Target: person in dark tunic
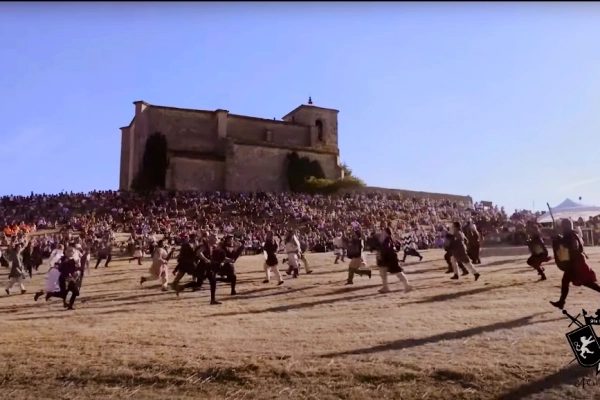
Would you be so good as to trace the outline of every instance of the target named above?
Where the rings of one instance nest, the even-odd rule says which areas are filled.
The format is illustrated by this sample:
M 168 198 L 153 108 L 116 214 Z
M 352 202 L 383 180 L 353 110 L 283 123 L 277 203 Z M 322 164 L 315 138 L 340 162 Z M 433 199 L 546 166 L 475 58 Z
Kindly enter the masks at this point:
M 481 236 L 477 229 L 476 225 L 470 222 L 465 226 L 464 233 L 467 240 L 467 254 L 473 264 L 481 264 L 480 256 Z
M 217 268 L 215 272 L 217 281 L 230 283 L 231 287 L 231 295 L 237 295 L 236 290 L 237 276 L 236 276 L 234 263 L 242 253 L 244 249 L 243 243 L 236 247 L 233 240 L 233 236 L 228 235 L 213 253 L 214 259 L 213 265 Z
M 372 274 L 371 270 L 365 269 L 366 263 L 363 253 L 364 247 L 364 242 L 362 238 L 362 233 L 358 230 L 356 230 L 353 237 L 349 241 L 347 248 L 347 256 L 350 260 L 346 285 L 350 285 L 353 284 L 353 279 L 355 274 L 362 276 L 367 276 L 370 280 Z
M 9 276 L 9 281 L 7 286 L 5 289 L 6 294 L 9 295 L 10 294 L 10 290 L 14 284 L 18 284 L 21 290 L 21 294 L 25 294 L 26 290 L 23 282 L 23 278 L 25 271 L 23 260 L 23 247 L 21 243 L 16 243 L 8 248 L 8 257 L 10 261 L 11 265 Z
M 454 275 L 450 278 L 455 280 L 459 279 L 458 272 L 458 262 L 462 262 L 467 270 L 474 275 L 475 281 L 479 279 L 480 275 L 474 267 L 468 256 L 467 251 L 466 238 L 462 230 L 459 222 L 454 222 L 450 229 L 451 235 L 449 247 L 452 256 L 451 260 L 452 262 Z
M 454 273 L 452 262 L 452 254 L 450 250 L 450 245 L 453 239 L 453 235 L 449 232 L 445 233 L 444 248 L 445 252 L 444 259 L 447 264 L 448 268 L 445 273 Z M 457 265 L 462 272 L 462 276 L 470 274 L 469 273 L 462 262 L 457 262 Z
M 560 224 L 562 231 L 562 235 L 557 235 L 553 241 L 553 248 L 555 261 L 558 267 L 563 273 L 561 284 L 561 294 L 558 302 L 550 301 L 550 304 L 559 309 L 563 309 L 569 292 L 569 287 L 571 283 L 576 286 L 585 286 L 600 293 L 600 285 L 598 285 L 595 273 L 589 266 L 586 261 L 587 255 L 585 254 L 583 242 L 579 235 L 574 231 L 572 221 L 568 219 L 562 219 Z
M 531 254 L 527 261 L 527 265 L 528 265 L 535 269 L 540 277 L 540 280 L 546 280 L 545 271 L 541 265 L 546 262 L 550 261 L 552 257 L 549 257 L 548 251 L 541 237 L 538 226 L 535 226 L 532 230 L 532 232 L 527 241 L 527 244 Z
M 106 268 L 107 268 L 112 259 L 112 244 L 110 240 L 106 240 L 101 246 L 101 247 L 98 252 L 96 266 L 95 264 L 95 269 L 97 269 L 102 261 L 106 259 L 104 266 Z
M 200 243 L 196 246 L 195 250 L 196 266 L 192 274 L 195 279 L 183 285 L 178 285 L 174 288 L 178 297 L 180 292 L 190 287 L 194 291 L 199 290 L 204 282 L 205 279 L 208 279 L 210 287 L 210 305 L 217 305 L 222 304 L 216 300 L 216 279 L 215 272 L 218 267 L 213 265 L 214 252 L 216 251 L 217 245 L 217 240 L 216 236 L 211 234 L 207 237 L 201 239 Z
M 279 245 L 275 240 L 273 236 L 273 232 L 269 231 L 266 234 L 265 242 L 263 243 L 262 250 L 264 254 L 265 258 L 264 269 L 266 278 L 262 283 L 270 283 L 271 279 L 271 273 L 272 271 L 278 281 L 278 285 L 282 285 L 284 282 L 280 272 L 278 268 L 279 261 L 278 263 L 277 253 Z
M 32 250 L 32 243 L 30 242 L 29 241 L 23 249 L 22 253 L 23 261 L 23 265 L 27 274 L 28 274 L 30 279 L 32 279 L 33 275 L 32 273 L 33 269 Z
M 46 293 L 46 301 L 53 297 L 62 298 L 64 307 L 72 311 L 76 299 L 79 295 L 79 289 L 76 282 L 78 278 L 79 268 L 73 257 L 74 249 L 69 247 L 62 258 L 58 267 L 60 273 L 59 282 L 59 292 Z M 66 300 L 69 292 L 71 292 L 71 297 L 68 304 Z
M 186 274 L 193 275 L 196 268 L 196 264 L 197 260 L 194 247 L 190 243 L 188 238 L 184 238 L 180 250 L 177 260 L 178 262 L 173 272 L 175 277 L 171 285 L 175 291 L 180 281 Z
M 407 278 L 403 271 L 398 258 L 397 250 L 394 244 L 394 239 L 390 228 L 385 228 L 382 233 L 382 238 L 381 243 L 378 247 L 378 264 L 382 281 L 382 288 L 378 291 L 381 293 L 386 293 L 390 292 L 388 284 L 388 274 L 395 274 L 403 284 L 405 291 L 408 291 L 412 290 Z
M 39 242 L 37 242 L 33 245 L 32 252 L 32 265 L 34 270 L 38 271 L 39 267 L 43 264 L 43 252 L 41 246 Z

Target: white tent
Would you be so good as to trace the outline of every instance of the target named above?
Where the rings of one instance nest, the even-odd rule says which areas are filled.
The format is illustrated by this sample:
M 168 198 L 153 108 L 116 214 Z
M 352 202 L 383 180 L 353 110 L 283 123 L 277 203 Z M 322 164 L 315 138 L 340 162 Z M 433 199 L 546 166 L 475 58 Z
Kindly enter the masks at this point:
M 592 217 L 600 215 L 600 207 L 584 205 L 573 201 L 569 199 L 567 199 L 555 207 L 551 208 L 554 218 L 557 220 L 565 218 L 569 218 L 575 221 L 582 217 L 585 221 Z M 552 218 L 548 212 L 538 218 L 537 222 L 543 224 L 552 222 Z

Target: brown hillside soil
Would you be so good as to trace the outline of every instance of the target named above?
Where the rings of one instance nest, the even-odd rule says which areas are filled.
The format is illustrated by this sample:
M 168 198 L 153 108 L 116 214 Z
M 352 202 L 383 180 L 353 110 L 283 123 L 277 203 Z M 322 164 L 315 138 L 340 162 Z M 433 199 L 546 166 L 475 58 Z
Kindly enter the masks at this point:
M 262 256 L 242 257 L 238 262 L 238 296 L 232 298 L 224 284 L 217 288 L 222 305 L 210 306 L 207 289 L 195 293 L 185 292 L 178 299 L 173 291 L 162 293 L 157 286 L 140 287 L 138 278 L 148 270 L 148 262 L 141 267 L 117 258 L 111 268 L 94 270 L 85 278 L 81 298 L 74 311 L 64 311 L 60 301 L 33 301 L 33 293 L 44 287 L 45 273 L 25 282 L 29 293 L 0 297 L 0 399 L 456 399 L 593 399 L 600 395 L 600 387 L 577 386 L 583 376 L 595 379 L 594 371 L 577 366 L 565 337 L 570 321 L 547 302 L 558 298 L 561 272 L 552 264 L 547 266 L 549 280 L 541 283 L 522 255 L 502 255 L 496 248 L 480 268 L 483 277 L 476 283 L 470 275 L 450 282 L 440 250 L 425 251 L 423 263 L 407 262 L 406 271 L 416 290 L 404 294 L 396 278 L 392 278 L 392 294 L 378 294 L 380 275 L 374 271 L 372 279 L 357 277 L 353 286 L 345 286 L 347 262 L 334 265 L 332 254 L 308 254 L 315 273 L 295 279 L 286 277 L 285 285 L 263 284 Z M 575 316 L 584 308 L 593 313 L 600 307 L 600 294 L 584 288 L 572 288 L 567 308 Z M 599 272 L 600 249 L 590 248 L 591 264 Z

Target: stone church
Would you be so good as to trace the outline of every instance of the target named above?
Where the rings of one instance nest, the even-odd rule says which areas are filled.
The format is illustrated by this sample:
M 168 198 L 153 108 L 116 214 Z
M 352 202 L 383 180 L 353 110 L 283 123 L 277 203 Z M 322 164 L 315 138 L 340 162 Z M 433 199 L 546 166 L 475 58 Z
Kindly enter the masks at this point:
M 337 179 L 343 176 L 339 160 L 337 110 L 314 106 L 309 97 L 309 102 L 299 106 L 279 120 L 259 118 L 234 114 L 222 109 L 210 111 L 152 105 L 142 101 L 135 101 L 135 114 L 129 126 L 121 128 L 120 190 L 128 190 L 140 167 L 147 138 L 158 131 L 167 138 L 170 163 L 166 179 L 166 188 L 172 190 L 220 191 L 241 192 L 268 191 L 287 191 L 285 163 L 288 154 L 295 151 L 300 155 L 319 161 L 327 178 Z

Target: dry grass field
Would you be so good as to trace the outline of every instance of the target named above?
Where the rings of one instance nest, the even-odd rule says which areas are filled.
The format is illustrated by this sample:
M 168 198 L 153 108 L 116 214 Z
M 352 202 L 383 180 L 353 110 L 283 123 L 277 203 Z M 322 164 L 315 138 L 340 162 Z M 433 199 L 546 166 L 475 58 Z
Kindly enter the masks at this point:
M 208 290 L 185 292 L 178 299 L 173 291 L 161 292 L 157 286 L 140 287 L 139 278 L 149 267 L 130 264 L 117 257 L 112 266 L 92 271 L 85 279 L 81 298 L 74 311 L 64 311 L 60 301 L 33 302 L 33 292 L 43 287 L 45 275 L 41 272 L 26 284 L 29 293 L 0 297 L 0 399 L 439 399 L 591 399 L 600 397 L 600 387 L 578 385 L 582 377 L 595 378 L 594 372 L 577 365 L 565 338 L 570 321 L 547 303 L 559 295 L 560 271 L 552 264 L 547 267 L 549 281 L 538 282 L 536 273 L 524 264 L 523 248 L 503 255 L 499 249 L 487 253 L 478 283 L 472 277 L 450 282 L 440 250 L 426 251 L 423 263 L 408 262 L 406 270 L 416 290 L 405 294 L 394 277 L 391 294 L 378 294 L 381 279 L 376 271 L 371 279 L 357 277 L 353 286 L 344 286 L 347 264 L 333 265 L 332 254 L 307 255 L 316 272 L 296 279 L 288 278 L 283 286 L 264 285 L 261 256 L 244 257 L 238 261 L 239 296 L 230 297 L 228 288 L 219 285 L 218 296 L 223 305 L 209 306 Z M 593 311 L 600 307 L 600 295 L 587 289 L 572 288 L 567 309 L 576 315 L 583 308 Z M 600 251 L 590 247 L 591 264 L 598 265 Z

